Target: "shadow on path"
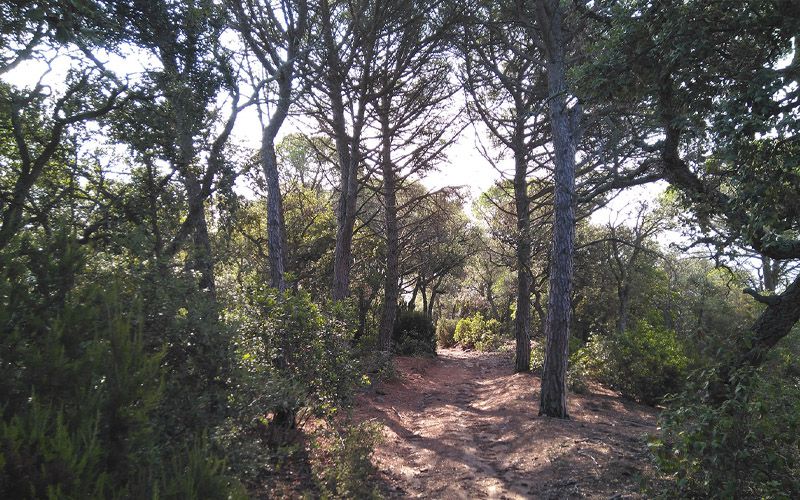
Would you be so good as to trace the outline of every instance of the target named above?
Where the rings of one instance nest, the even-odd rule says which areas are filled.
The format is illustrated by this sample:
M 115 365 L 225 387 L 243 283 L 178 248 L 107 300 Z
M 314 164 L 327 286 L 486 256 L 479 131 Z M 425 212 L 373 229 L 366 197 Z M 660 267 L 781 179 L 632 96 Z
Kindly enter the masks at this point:
M 644 436 L 655 431 L 656 411 L 633 403 L 597 386 L 588 395 L 570 395 L 571 421 L 537 417 L 539 381 L 538 376 L 512 373 L 512 362 L 509 354 L 467 352 L 456 349 L 443 349 L 435 359 L 397 358 L 396 363 L 397 378 L 360 397 L 356 411 L 358 420 L 373 419 L 383 424 L 385 439 L 375 452 L 375 460 L 393 496 L 427 498 L 581 498 L 639 498 L 639 476 L 649 467 Z

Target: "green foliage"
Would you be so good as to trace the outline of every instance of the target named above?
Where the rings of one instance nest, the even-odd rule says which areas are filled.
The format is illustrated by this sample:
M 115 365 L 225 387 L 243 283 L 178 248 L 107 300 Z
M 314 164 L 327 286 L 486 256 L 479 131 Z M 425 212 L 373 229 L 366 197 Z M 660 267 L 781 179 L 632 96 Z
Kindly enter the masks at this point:
M 153 493 L 153 499 L 161 498 L 179 500 L 187 499 L 196 500 L 202 500 L 208 498 L 231 500 L 247 499 L 248 496 L 243 486 L 235 480 L 227 476 L 227 465 L 225 461 L 217 457 L 204 437 L 179 450 L 168 462 L 166 469 L 159 482 L 159 486 Z
M 533 339 L 531 346 L 531 350 L 530 369 L 532 372 L 541 371 L 543 367 L 544 363 L 545 351 L 545 340 L 539 340 Z
M 493 319 L 486 320 L 480 312 L 473 314 L 473 316 L 461 319 L 456 326 L 454 337 L 455 342 L 466 348 L 472 348 L 482 351 L 489 351 L 496 350 L 500 345 L 502 340 L 501 335 L 501 325 L 497 320 Z
M 458 320 L 449 318 L 442 317 L 437 321 L 436 328 L 436 332 L 437 344 L 442 347 L 452 347 L 456 344 L 454 336 Z
M 54 498 L 145 497 L 155 495 L 159 485 L 171 479 L 161 465 L 170 456 L 173 464 L 184 468 L 186 456 L 173 454 L 160 435 L 158 410 L 163 396 L 163 351 L 148 352 L 143 342 L 141 315 L 135 301 L 132 309 L 125 308 L 118 291 L 91 288 L 77 294 L 63 306 L 57 317 L 16 317 L 6 324 L 17 325 L 11 332 L 5 332 L 2 348 L 4 362 L 16 367 L 16 376 L 5 380 L 2 388 L 4 405 L 0 424 L 0 495 L 7 498 L 49 497 Z M 230 483 L 219 468 L 208 468 L 215 458 L 207 453 L 194 469 L 197 474 L 226 485 L 216 496 L 212 489 L 207 493 L 214 498 L 226 498 Z M 172 488 L 174 498 L 192 496 L 177 483 Z M 0 315 L 9 318 L 6 302 Z
M 315 477 L 322 499 L 376 499 L 382 496 L 374 480 L 376 472 L 371 460 L 372 452 L 382 437 L 380 425 L 372 423 L 361 423 L 361 424 L 347 427 L 343 430 L 327 430 L 321 441 L 329 445 L 323 451 L 326 457 L 315 465 Z
M 436 331 L 432 321 L 424 312 L 410 311 L 400 309 L 398 312 L 395 322 L 392 337 L 394 344 L 395 352 L 402 355 L 435 355 L 436 351 Z
M 661 435 L 651 443 L 660 471 L 675 482 L 680 496 L 688 497 L 719 498 L 743 497 L 750 498 L 797 498 L 800 493 L 800 382 L 795 361 L 776 369 L 755 374 L 746 370 L 732 374 L 733 392 L 727 400 L 715 401 L 709 395 L 709 387 L 719 382 L 717 369 L 698 370 L 692 374 L 691 383 L 684 391 L 668 400 L 668 409 L 663 412 L 660 419 Z
M 275 453 L 281 453 L 281 447 L 291 443 L 296 436 L 297 428 L 305 418 L 312 416 L 331 418 L 348 402 L 354 389 L 361 381 L 357 362 L 351 350 L 352 331 L 343 308 L 334 307 L 332 311 L 321 311 L 304 291 L 282 293 L 264 286 L 255 286 L 242 295 L 240 304 L 227 320 L 237 326 L 238 389 L 231 397 L 234 415 L 222 437 L 226 448 L 234 459 L 232 465 L 252 481 L 259 473 L 259 467 L 252 464 L 263 461 L 264 447 Z
M 690 360 L 674 332 L 665 328 L 653 326 L 645 321 L 639 321 L 635 327 L 610 337 L 594 336 L 585 346 L 574 353 L 570 359 L 571 385 L 580 391 L 585 386 L 581 379 L 593 378 L 621 391 L 625 395 L 648 404 L 657 404 L 665 395 L 679 391 L 682 388 Z

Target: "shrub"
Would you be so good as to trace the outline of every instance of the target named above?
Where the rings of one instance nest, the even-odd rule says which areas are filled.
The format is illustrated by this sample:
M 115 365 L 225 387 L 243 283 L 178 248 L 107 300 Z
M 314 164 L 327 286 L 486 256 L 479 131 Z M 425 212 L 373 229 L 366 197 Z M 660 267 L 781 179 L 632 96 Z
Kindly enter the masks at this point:
M 661 327 L 655 327 L 644 321 L 639 321 L 633 329 L 609 337 L 593 336 L 585 346 L 574 353 L 570 359 L 571 368 L 574 385 L 580 389 L 581 383 L 578 379 L 582 377 L 595 379 L 620 391 L 624 395 L 650 405 L 660 402 L 665 395 L 679 391 L 683 385 L 688 367 L 689 359 L 677 338 L 675 332 Z
M 314 466 L 314 472 L 317 485 L 323 499 L 338 498 L 346 499 L 357 498 L 381 498 L 380 492 L 374 481 L 376 471 L 371 459 L 374 449 L 382 437 L 380 426 L 372 423 L 364 423 L 354 426 L 349 426 L 342 430 L 334 428 L 326 430 L 321 439 L 317 439 L 317 446 L 321 442 L 328 446 L 319 450 L 320 454 Z
M 435 355 L 436 349 L 436 332 L 431 319 L 421 312 L 400 310 L 394 323 L 393 338 L 395 352 L 402 355 Z
M 301 411 L 321 417 L 331 416 L 341 406 L 347 403 L 360 379 L 358 367 L 351 351 L 352 330 L 340 316 L 340 311 L 322 312 L 305 292 L 287 292 L 282 294 L 268 287 L 256 287 L 250 291 L 231 320 L 238 323 L 238 348 L 240 388 L 234 403 L 240 419 L 257 424 L 265 440 L 278 442 L 292 434 Z
M 660 417 L 661 435 L 650 444 L 660 471 L 675 482 L 680 496 L 710 498 L 800 498 L 800 377 L 792 376 L 786 371 L 763 370 L 758 375 L 742 371 L 733 375 L 739 381 L 732 389 L 729 399 L 715 403 L 707 398 L 707 389 L 717 375 L 713 369 L 693 372 L 690 383 L 683 392 L 667 400 L 668 407 Z
M 164 395 L 163 350 L 152 352 L 144 347 L 142 328 L 144 323 L 135 299 L 123 300 L 116 284 L 109 290 L 93 287 L 75 290 L 54 315 L 42 314 L 25 318 L 18 313 L 12 322 L 7 303 L 0 303 L 0 323 L 13 328 L 3 332 L 2 350 L 4 361 L 16 367 L 14 377 L 6 378 L 0 386 L 4 403 L 0 416 L 0 496 L 4 498 L 103 498 L 122 497 L 143 498 L 163 495 L 167 484 L 172 498 L 196 498 L 192 490 L 183 489 L 187 482 L 175 482 L 163 465 L 168 463 L 181 470 L 189 482 L 196 480 L 219 486 L 205 493 L 205 498 L 228 498 L 235 488 L 210 450 L 194 460 L 162 434 L 160 409 Z
M 442 347 L 453 347 L 456 343 L 454 338 L 456 327 L 459 320 L 447 318 L 440 318 L 436 325 L 436 330 L 437 344 Z
M 470 317 L 463 318 L 458 322 L 455 329 L 454 338 L 455 342 L 466 348 L 472 348 L 482 351 L 489 351 L 497 349 L 501 343 L 501 338 L 500 329 L 501 325 L 496 319 L 485 320 L 481 313 L 479 312 Z

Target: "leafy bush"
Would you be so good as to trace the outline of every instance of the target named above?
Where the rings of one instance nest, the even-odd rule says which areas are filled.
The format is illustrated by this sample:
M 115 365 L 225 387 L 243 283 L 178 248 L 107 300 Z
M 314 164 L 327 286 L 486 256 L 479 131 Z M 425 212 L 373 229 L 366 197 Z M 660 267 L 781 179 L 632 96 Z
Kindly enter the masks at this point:
M 436 330 L 437 344 L 442 347 L 453 347 L 456 343 L 454 337 L 456 328 L 458 321 L 457 319 L 444 318 L 440 318 L 436 325 Z
M 317 485 L 323 499 L 381 498 L 380 492 L 374 481 L 376 471 L 371 459 L 374 449 L 382 437 L 380 426 L 372 423 L 363 423 L 355 426 L 347 426 L 343 431 L 335 428 L 328 429 L 317 443 L 324 443 L 324 448 L 319 450 L 321 456 L 313 466 Z
M 675 332 L 661 327 L 655 327 L 644 321 L 639 321 L 634 328 L 610 337 L 594 336 L 586 345 L 571 356 L 572 385 L 579 389 L 581 388 L 580 378 L 592 378 L 619 390 L 625 395 L 651 405 L 660 402 L 665 395 L 679 391 L 683 386 L 689 363 L 689 359 L 677 337 Z
M 278 443 L 289 437 L 303 414 L 325 417 L 333 415 L 341 405 L 346 404 L 360 380 L 359 371 L 350 347 L 352 332 L 346 320 L 340 317 L 340 311 L 322 312 L 305 292 L 287 292 L 282 294 L 268 287 L 255 287 L 248 292 L 232 320 L 238 323 L 238 356 L 240 360 L 240 390 L 234 403 L 240 418 L 256 425 L 267 442 Z
M 530 368 L 532 372 L 541 371 L 543 367 L 544 363 L 545 346 L 545 342 L 542 338 L 541 340 L 533 339 L 531 345 Z
M 393 333 L 393 339 L 395 350 L 398 354 L 405 355 L 435 355 L 436 349 L 436 332 L 431 319 L 421 312 L 401 310 L 398 313 L 395 323 Z
M 800 494 L 800 377 L 790 375 L 789 370 L 764 370 L 759 375 L 741 371 L 732 376 L 739 382 L 733 387 L 729 398 L 721 402 L 714 402 L 708 396 L 708 385 L 715 383 L 716 371 L 711 368 L 692 373 L 691 383 L 685 390 L 668 400 L 668 409 L 663 412 L 660 419 L 661 435 L 651 443 L 660 471 L 675 482 L 681 496 L 712 498 L 798 498 Z
M 481 313 L 477 312 L 472 316 L 462 319 L 457 323 L 454 335 L 454 340 L 460 345 L 466 348 L 472 348 L 482 351 L 489 351 L 497 349 L 501 343 L 500 323 L 496 319 L 485 320 Z

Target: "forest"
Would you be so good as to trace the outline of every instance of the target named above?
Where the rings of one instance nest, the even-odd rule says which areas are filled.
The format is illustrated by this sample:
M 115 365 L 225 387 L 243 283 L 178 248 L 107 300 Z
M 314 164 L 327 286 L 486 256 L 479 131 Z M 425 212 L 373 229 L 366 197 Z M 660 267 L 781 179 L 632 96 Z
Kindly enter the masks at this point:
M 800 2 L 783 0 L 5 0 L 0 3 L 0 498 L 29 498 L 790 498 L 800 493 Z

